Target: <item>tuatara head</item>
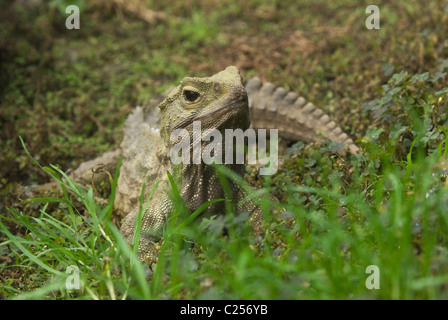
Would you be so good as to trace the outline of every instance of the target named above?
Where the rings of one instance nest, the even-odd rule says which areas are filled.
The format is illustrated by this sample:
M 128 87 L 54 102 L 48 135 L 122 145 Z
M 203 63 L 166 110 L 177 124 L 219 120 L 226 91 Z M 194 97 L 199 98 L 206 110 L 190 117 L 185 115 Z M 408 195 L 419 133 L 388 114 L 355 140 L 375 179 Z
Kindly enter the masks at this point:
M 170 135 L 173 130 L 183 128 L 187 129 L 193 122 L 197 120 L 201 121 L 202 131 L 211 128 L 220 130 L 240 128 L 244 130 L 248 128 L 250 123 L 249 117 L 248 100 L 244 85 L 244 80 L 237 67 L 231 66 L 224 70 L 210 77 L 203 78 L 189 77 L 184 78 L 181 82 L 168 96 L 159 106 L 161 113 L 161 125 L 160 134 L 166 145 L 170 146 Z

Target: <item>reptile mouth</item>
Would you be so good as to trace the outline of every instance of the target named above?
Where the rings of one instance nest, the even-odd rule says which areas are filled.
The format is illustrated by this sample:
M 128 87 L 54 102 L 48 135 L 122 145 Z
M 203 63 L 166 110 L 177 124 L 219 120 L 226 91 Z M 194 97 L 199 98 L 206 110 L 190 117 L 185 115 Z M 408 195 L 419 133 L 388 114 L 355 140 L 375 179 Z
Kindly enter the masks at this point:
M 196 117 L 193 118 L 193 121 L 198 120 L 203 120 L 208 118 L 212 116 L 215 117 L 228 112 L 231 110 L 239 108 L 245 106 L 246 103 L 247 105 L 247 97 L 238 100 L 230 103 L 222 107 L 216 108 L 204 114 L 201 114 Z
M 247 104 L 247 96 L 241 99 L 230 103 L 222 107 L 216 108 L 204 114 L 200 114 L 200 110 L 196 113 L 184 119 L 180 122 L 173 126 L 172 130 L 179 129 L 183 129 L 187 127 L 195 121 L 206 121 L 212 118 L 220 118 L 225 114 L 230 111 L 238 108 L 243 109 Z

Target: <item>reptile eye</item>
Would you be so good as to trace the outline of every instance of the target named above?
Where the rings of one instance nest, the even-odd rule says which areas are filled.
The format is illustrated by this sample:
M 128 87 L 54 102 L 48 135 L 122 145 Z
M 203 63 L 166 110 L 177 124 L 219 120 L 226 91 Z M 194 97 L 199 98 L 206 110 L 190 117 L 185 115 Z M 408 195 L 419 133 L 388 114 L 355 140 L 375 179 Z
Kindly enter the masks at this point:
M 186 101 L 191 102 L 193 102 L 197 100 L 200 96 L 201 95 L 197 92 L 189 90 L 184 90 L 183 95 Z

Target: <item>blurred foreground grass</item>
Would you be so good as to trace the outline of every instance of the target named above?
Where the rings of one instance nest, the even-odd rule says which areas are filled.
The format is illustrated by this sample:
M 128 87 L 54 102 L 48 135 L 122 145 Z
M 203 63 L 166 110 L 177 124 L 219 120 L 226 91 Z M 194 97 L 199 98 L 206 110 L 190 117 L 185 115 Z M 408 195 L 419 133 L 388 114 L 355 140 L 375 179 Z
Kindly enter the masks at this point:
M 447 243 L 448 213 L 446 174 L 448 18 L 448 2 L 384 1 L 381 5 L 381 30 L 367 30 L 364 25 L 366 3 L 349 1 L 216 1 L 163 2 L 141 1 L 97 1 L 76 1 L 81 8 L 81 30 L 65 29 L 65 6 L 75 2 L 63 1 L 36 2 L 1 1 L 1 85 L 0 118 L 2 150 L 0 157 L 0 213 L 4 227 L 0 233 L 0 291 L 5 299 L 26 291 L 34 298 L 135 298 L 328 299 L 380 298 L 384 299 L 447 298 Z M 30 160 L 18 138 L 21 134 L 31 156 L 44 166 L 55 164 L 64 171 L 121 143 L 123 121 L 134 106 L 143 103 L 187 75 L 207 76 L 223 69 L 228 65 L 237 65 L 248 77 L 255 75 L 300 93 L 328 112 L 364 150 L 364 154 L 342 158 L 331 154 L 331 145 L 293 145 L 281 171 L 268 182 L 250 178 L 256 186 L 265 186 L 286 205 L 287 211 L 279 216 L 265 218 L 266 234 L 261 238 L 253 236 L 241 217 L 218 217 L 192 225 L 166 241 L 167 259 L 154 273 L 134 261 L 110 222 L 109 208 L 95 202 L 92 192 L 79 191 L 76 197 L 61 194 L 61 201 L 26 202 L 29 184 L 49 182 L 49 174 Z M 78 265 L 82 274 L 83 290 L 69 292 L 64 289 L 67 265 Z M 366 268 L 376 264 L 381 272 L 381 289 L 366 290 Z M 220 234 L 224 223 L 230 227 L 227 238 Z M 146 277 L 156 280 L 146 287 Z M 61 175 L 54 166 L 53 175 Z

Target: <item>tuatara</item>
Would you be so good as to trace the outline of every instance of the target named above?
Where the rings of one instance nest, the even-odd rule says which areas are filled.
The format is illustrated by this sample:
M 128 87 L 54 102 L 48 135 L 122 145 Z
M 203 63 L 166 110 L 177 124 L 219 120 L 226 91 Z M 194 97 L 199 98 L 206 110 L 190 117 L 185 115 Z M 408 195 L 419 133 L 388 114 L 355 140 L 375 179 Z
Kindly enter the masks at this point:
M 197 164 L 190 163 L 173 165 L 170 160 L 170 150 L 176 144 L 169 138 L 174 130 L 182 128 L 187 130 L 193 139 L 189 147 L 192 151 L 194 142 L 192 131 L 194 121 L 200 120 L 202 133 L 209 129 L 216 129 L 224 135 L 225 129 L 248 129 L 251 123 L 254 128 L 277 129 L 281 137 L 294 141 L 314 142 L 326 139 L 345 143 L 345 149 L 354 154 L 359 150 L 351 139 L 326 115 L 312 104 L 296 94 L 268 83 L 263 84 L 259 78 L 253 78 L 245 84 L 242 76 L 236 67 L 231 66 L 211 77 L 205 78 L 184 78 L 179 85 L 159 104 L 159 108 L 154 108 L 152 102 L 146 107 L 137 107 L 126 121 L 124 136 L 121 148 L 81 165 L 72 175 L 78 181 L 88 183 L 92 180 L 92 168 L 99 163 L 105 163 L 110 169 L 122 155 L 123 160 L 116 192 L 115 208 L 128 215 L 124 218 L 120 232 L 130 243 L 133 238 L 135 221 L 138 211 L 138 204 L 143 182 L 147 186 L 146 199 L 152 186 L 161 179 L 167 180 L 167 170 L 175 174 L 181 197 L 190 210 L 194 211 L 205 202 L 219 198 L 224 198 L 222 187 L 213 168 L 203 163 Z M 159 185 L 152 197 L 149 207 L 143 216 L 142 230 L 138 252 L 139 259 L 145 260 L 154 258 L 152 243 L 160 239 L 165 222 L 172 209 L 172 201 L 167 192 L 169 183 Z M 260 221 L 260 211 L 253 201 L 246 201 L 236 207 L 236 212 L 249 212 L 256 224 Z M 231 183 L 232 196 L 236 203 L 246 196 L 239 185 Z M 208 206 L 208 212 L 218 213 L 224 211 L 224 202 L 217 202 Z M 245 164 L 226 164 L 232 170 L 240 175 L 244 174 Z M 201 141 L 200 146 L 205 147 L 208 142 Z M 191 158 L 195 154 L 190 152 Z

